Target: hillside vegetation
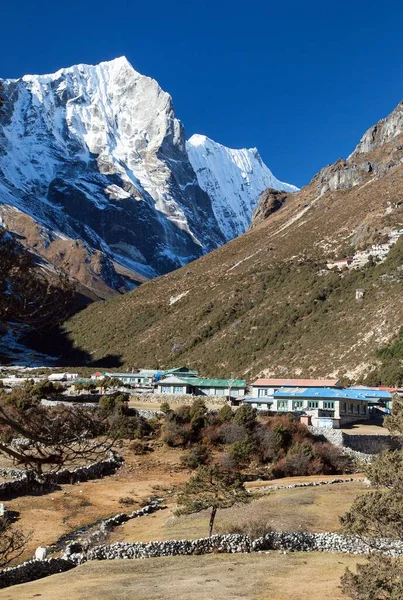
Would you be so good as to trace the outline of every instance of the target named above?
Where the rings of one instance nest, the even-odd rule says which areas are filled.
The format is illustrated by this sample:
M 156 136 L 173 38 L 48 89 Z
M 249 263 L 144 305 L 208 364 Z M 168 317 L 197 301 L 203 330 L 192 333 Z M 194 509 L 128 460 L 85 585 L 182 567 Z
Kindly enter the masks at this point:
M 362 269 L 338 273 L 326 270 L 326 259 L 346 256 L 384 240 L 392 230 L 403 226 L 403 133 L 391 140 L 375 138 L 371 149 L 363 154 L 361 147 L 346 161 L 340 161 L 322 171 L 298 194 L 290 194 L 280 209 L 250 231 L 215 251 L 179 270 L 145 284 L 127 295 L 91 305 L 66 324 L 66 331 L 71 341 L 95 360 L 111 355 L 118 356 L 125 367 L 144 366 L 167 367 L 185 363 L 199 369 L 203 375 L 252 377 L 262 374 L 346 375 L 357 380 L 382 363 L 377 351 L 395 339 L 403 317 L 402 280 L 403 249 L 401 239 L 392 249 L 386 262 L 379 264 L 371 262 Z M 357 301 L 354 294 L 357 287 L 365 290 L 363 301 Z M 400 119 L 403 107 L 399 106 L 389 119 Z

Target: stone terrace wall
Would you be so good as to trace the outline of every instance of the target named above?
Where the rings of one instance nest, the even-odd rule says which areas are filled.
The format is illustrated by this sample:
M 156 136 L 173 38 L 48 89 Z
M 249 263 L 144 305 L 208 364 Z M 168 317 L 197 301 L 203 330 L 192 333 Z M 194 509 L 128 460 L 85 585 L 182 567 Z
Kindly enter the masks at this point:
M 24 583 L 32 581 L 58 573 L 67 571 L 77 566 L 71 561 L 58 558 L 50 558 L 43 560 L 33 560 L 27 561 L 15 567 L 13 567 L 0 571 L 0 588 L 5 588 L 10 586 Z
M 334 445 L 351 449 L 351 450 L 365 454 L 377 454 L 388 449 L 398 449 L 402 447 L 403 443 L 402 439 L 396 436 L 384 435 L 365 435 L 347 434 L 340 430 L 309 426 L 308 428 L 311 433 L 316 436 L 322 437 Z
M 172 405 L 190 405 L 197 399 L 202 399 L 211 404 L 214 404 L 220 407 L 227 404 L 226 396 L 197 395 L 183 394 L 178 395 L 154 392 L 151 393 L 133 394 L 132 393 L 131 398 L 160 405 L 165 402 L 167 402 Z
M 57 472 L 51 472 L 43 474 L 41 478 L 31 471 L 27 471 L 12 469 L 2 469 L 3 476 L 14 478 L 14 480 L 0 483 L 0 500 L 21 495 L 44 492 L 48 491 L 56 485 L 65 483 L 70 484 L 100 478 L 113 473 L 120 467 L 123 462 L 123 458 L 113 451 L 109 451 L 106 459 L 70 470 L 64 469 Z

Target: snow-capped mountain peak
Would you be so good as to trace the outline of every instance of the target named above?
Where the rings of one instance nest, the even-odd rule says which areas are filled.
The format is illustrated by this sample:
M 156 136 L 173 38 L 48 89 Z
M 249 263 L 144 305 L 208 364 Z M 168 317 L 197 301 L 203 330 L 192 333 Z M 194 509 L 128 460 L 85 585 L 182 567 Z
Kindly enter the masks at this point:
M 224 234 L 227 241 L 245 232 L 251 223 L 252 214 L 257 204 L 260 194 L 267 188 L 271 188 L 293 192 L 299 191 L 295 186 L 279 181 L 263 162 L 257 148 L 243 149 L 232 149 L 213 141 L 205 135 L 195 134 L 187 141 L 187 149 L 190 161 L 196 173 L 200 187 L 209 195 L 212 201 L 213 210 L 221 230 Z
M 11 205 L 35 220 L 49 236 L 62 236 L 83 241 L 90 250 L 97 250 L 122 267 L 150 277 L 172 270 L 217 247 L 249 227 L 252 213 L 262 189 L 281 185 L 262 162 L 257 150 L 231 150 L 203 136 L 193 136 L 186 146 L 184 127 L 175 115 L 171 98 L 156 81 L 137 72 L 124 56 L 95 65 L 78 64 L 47 75 L 28 75 L 16 80 L 4 80 L 5 111 L 0 116 L 0 203 Z M 290 186 L 279 189 L 297 189 Z

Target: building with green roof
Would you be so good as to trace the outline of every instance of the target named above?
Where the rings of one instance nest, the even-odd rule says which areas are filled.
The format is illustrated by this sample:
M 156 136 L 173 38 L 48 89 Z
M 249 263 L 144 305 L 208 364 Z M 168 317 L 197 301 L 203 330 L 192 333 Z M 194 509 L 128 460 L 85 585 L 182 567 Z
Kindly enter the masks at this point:
M 189 377 L 181 376 L 169 376 L 158 381 L 158 393 L 164 394 L 179 395 L 187 394 L 209 396 L 221 396 L 244 397 L 247 385 L 245 380 L 235 379 L 214 379 L 202 378 L 194 376 Z

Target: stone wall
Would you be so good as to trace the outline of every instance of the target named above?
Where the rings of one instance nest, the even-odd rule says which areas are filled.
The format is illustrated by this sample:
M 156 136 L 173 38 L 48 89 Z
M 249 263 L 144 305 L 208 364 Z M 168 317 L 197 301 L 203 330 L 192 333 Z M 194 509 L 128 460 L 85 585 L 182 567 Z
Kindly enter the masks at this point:
M 248 536 L 240 534 L 231 534 L 229 535 L 216 535 L 209 538 L 203 538 L 195 540 L 173 540 L 130 543 L 126 543 L 122 542 L 110 545 L 101 545 L 96 547 L 89 551 L 86 557 L 87 560 L 99 560 L 149 558 L 163 556 L 169 556 L 203 554 L 218 552 L 228 553 L 249 552 L 251 548 L 251 541 Z
M 306 552 L 314 551 L 334 553 L 345 553 L 357 555 L 366 555 L 373 552 L 380 552 L 385 555 L 399 557 L 403 556 L 403 540 L 376 539 L 343 536 L 337 533 L 281 532 L 271 532 L 260 538 L 253 540 L 246 535 L 240 534 L 216 535 L 209 538 L 202 538 L 194 540 L 171 540 L 129 543 L 122 542 L 109 545 L 99 545 L 83 553 L 81 544 L 70 544 L 62 558 L 54 558 L 28 561 L 16 567 L 0 571 L 0 588 L 35 580 L 56 573 L 66 571 L 77 565 L 89 560 L 139 559 L 168 556 L 198 555 L 212 553 L 243 553 L 276 550 Z
M 195 395 L 187 394 L 174 395 L 174 394 L 159 393 L 155 391 L 151 393 L 144 393 L 138 396 L 132 395 L 131 398 L 160 405 L 165 402 L 169 403 L 171 405 L 190 405 L 197 399 L 204 399 L 207 403 L 216 405 L 220 407 L 228 403 L 226 396 Z
M 348 434 L 340 430 L 309 426 L 308 429 L 314 436 L 322 437 L 334 445 L 346 448 L 364 454 L 369 455 L 378 454 L 383 451 L 389 449 L 397 449 L 402 447 L 403 441 L 400 437 L 388 435 L 366 435 Z
M 106 459 L 70 470 L 64 469 L 57 472 L 51 472 L 45 473 L 39 478 L 36 474 L 31 471 L 21 471 L 14 469 L 3 469 L 4 476 L 13 478 L 15 480 L 0 483 L 0 500 L 21 495 L 45 492 L 50 490 L 56 485 L 65 483 L 70 484 L 100 478 L 113 473 L 120 467 L 123 462 L 123 458 L 113 451 L 108 451 Z
M 6 569 L 0 571 L 0 588 L 5 588 L 10 586 L 24 583 L 32 581 L 58 573 L 67 571 L 77 566 L 71 561 L 58 558 L 48 558 L 50 559 L 38 560 L 33 560 L 27 561 L 17 566 Z
M 378 539 L 374 539 L 349 536 L 344 536 L 337 533 L 325 533 L 291 532 L 271 532 L 253 542 L 251 547 L 252 551 L 277 550 L 302 551 L 316 551 L 334 553 L 345 553 L 357 555 L 365 555 L 374 552 L 379 552 L 385 555 L 394 556 L 403 556 L 403 540 Z

